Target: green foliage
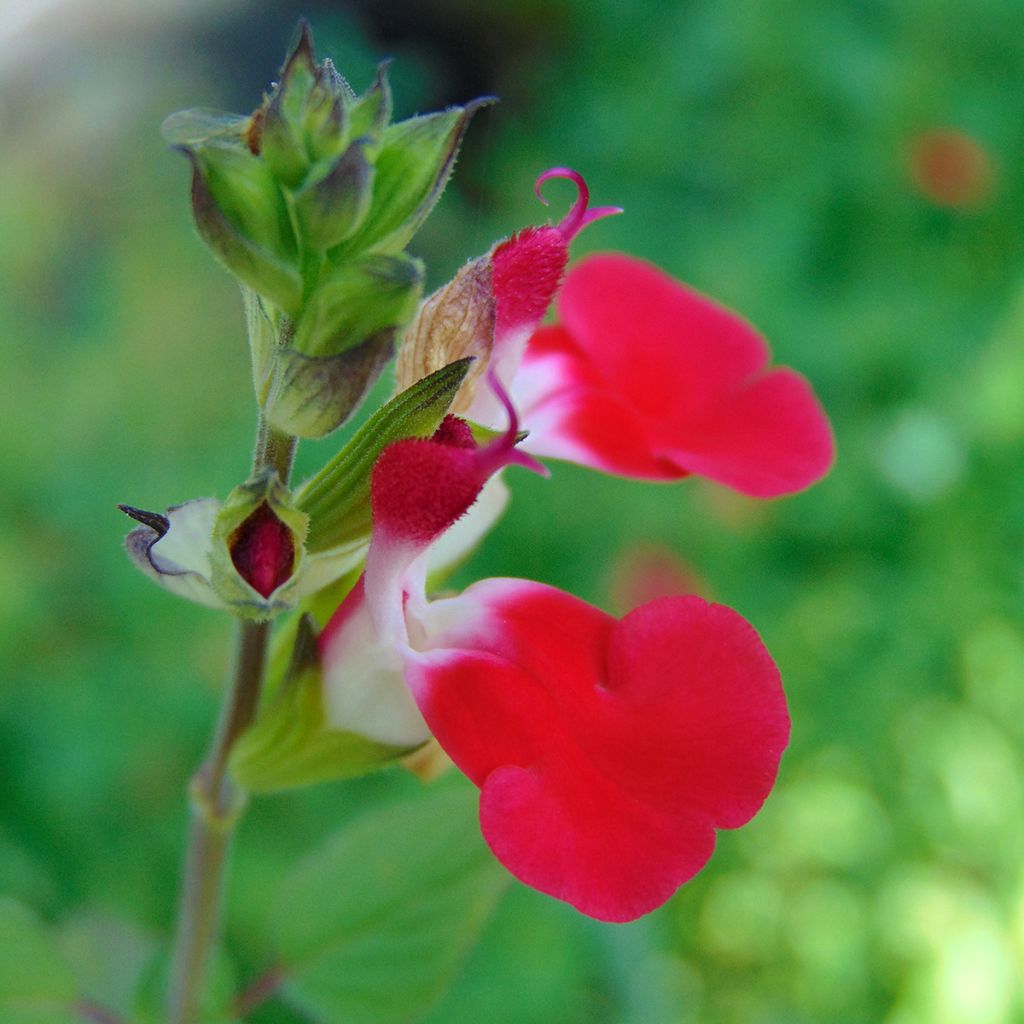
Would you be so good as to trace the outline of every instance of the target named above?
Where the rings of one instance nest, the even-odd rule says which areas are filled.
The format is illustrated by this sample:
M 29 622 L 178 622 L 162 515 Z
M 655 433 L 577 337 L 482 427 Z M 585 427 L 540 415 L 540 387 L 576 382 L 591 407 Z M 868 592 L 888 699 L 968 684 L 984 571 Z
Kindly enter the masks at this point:
M 0 898 L 0 1017 L 8 1024 L 73 1024 L 79 1020 L 72 1008 L 76 993 L 75 981 L 70 968 L 61 956 L 46 929 L 30 911 L 12 899 Z
M 286 999 L 323 1024 L 400 1024 L 417 1020 L 444 991 L 508 881 L 483 844 L 476 821 L 475 792 L 467 784 L 436 786 L 410 800 L 376 809 L 345 828 L 304 859 L 280 884 L 270 926 Z
M 371 81 L 382 31 L 394 31 L 394 106 L 400 118 L 464 98 L 466 87 L 501 94 L 502 105 L 470 134 L 451 187 L 412 243 L 433 288 L 508 232 L 548 216 L 530 193 L 537 172 L 563 162 L 585 173 L 596 203 L 621 203 L 627 214 L 586 229 L 572 250 L 621 249 L 645 257 L 746 314 L 770 339 L 776 359 L 808 375 L 835 421 L 840 457 L 832 476 L 808 494 L 760 506 L 694 480 L 645 487 L 556 464 L 549 482 L 513 474 L 510 512 L 452 585 L 493 574 L 535 577 L 615 608 L 611 580 L 636 543 L 659 543 L 686 560 L 711 594 L 754 621 L 780 665 L 792 706 L 795 740 L 762 816 L 740 833 L 722 833 L 712 863 L 667 908 L 630 930 L 594 925 L 518 886 L 432 1018 L 438 1024 L 753 1024 L 885 1021 L 1014 1024 L 1021 1018 L 1020 965 L 1024 606 L 1024 368 L 1022 38 L 1018 0 L 673 4 L 610 0 L 426 1 L 415 10 L 432 33 L 399 36 L 401 5 L 385 5 L 395 22 L 358 23 L 336 5 L 318 17 L 318 42 L 356 82 Z M 35 23 L 52 56 L 40 77 L 3 71 L 9 122 L 0 161 L 0 374 L 4 387 L 0 551 L 0 647 L 5 655 L 0 712 L 0 885 L 58 922 L 80 907 L 98 907 L 165 934 L 175 909 L 187 779 L 203 754 L 227 662 L 228 633 L 219 617 L 163 595 L 124 561 L 119 499 L 159 509 L 185 495 L 224 494 L 244 470 L 252 423 L 236 288 L 200 253 L 181 192 L 182 167 L 163 154 L 152 127 L 173 107 L 198 101 L 250 110 L 267 80 L 255 52 L 275 53 L 298 5 L 226 9 L 213 21 L 118 19 L 100 34 L 73 35 L 58 15 Z M 410 787 L 397 770 L 253 802 L 234 853 L 226 942 L 245 980 L 265 966 L 254 939 L 268 899 L 291 864 L 345 821 Z M 972 206 L 941 206 L 921 190 L 910 160 L 923 132 L 945 126 L 967 134 L 988 154 L 989 188 Z M 178 144 L 242 137 L 249 119 L 194 112 Z M 327 445 L 303 445 L 297 475 L 312 474 L 359 429 L 355 422 Z M 307 1024 L 278 1002 L 251 1014 L 251 1024 Z M 248 80 L 214 66 L 245 48 Z M 551 184 L 552 218 L 569 200 Z

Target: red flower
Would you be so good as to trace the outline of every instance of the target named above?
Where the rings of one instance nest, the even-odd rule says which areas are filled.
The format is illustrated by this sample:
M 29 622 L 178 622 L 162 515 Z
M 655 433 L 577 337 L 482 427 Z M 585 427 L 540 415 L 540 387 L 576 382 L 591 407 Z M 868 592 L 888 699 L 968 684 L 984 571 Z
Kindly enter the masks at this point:
M 637 608 L 620 621 L 557 589 L 521 580 L 486 580 L 456 598 L 431 604 L 427 621 L 428 649 L 409 658 L 406 674 L 426 723 L 455 764 L 481 789 L 480 818 L 484 837 L 499 860 L 520 880 L 603 921 L 629 921 L 659 906 L 706 863 L 714 847 L 715 829 L 740 827 L 756 813 L 771 789 L 790 729 L 778 672 L 752 627 L 733 610 L 692 597 L 665 597 Z
M 497 858 L 519 879 L 602 920 L 627 921 L 655 908 L 704 865 L 713 850 L 715 829 L 737 827 L 754 815 L 771 789 L 790 726 L 778 673 L 753 628 L 732 610 L 694 597 L 668 597 L 643 605 L 620 621 L 555 588 L 520 580 L 483 580 L 458 597 L 427 602 L 424 583 L 429 546 L 469 508 L 488 476 L 512 462 L 530 462 L 513 447 L 518 426 L 514 415 L 504 437 L 478 448 L 462 421 L 450 416 L 431 440 L 401 440 L 385 450 L 374 469 L 372 484 L 374 528 L 365 574 L 320 637 L 327 712 L 332 725 L 397 745 L 417 743 L 432 732 L 453 760 L 481 790 L 481 827 Z
M 561 322 L 534 333 L 511 388 L 530 434 L 526 446 L 532 453 L 570 460 L 609 472 L 648 479 L 673 479 L 697 473 L 756 497 L 773 497 L 805 488 L 826 474 L 833 460 L 834 447 L 827 419 L 806 380 L 790 369 L 768 369 L 768 345 L 746 321 L 648 264 L 625 255 L 609 254 L 586 258 L 569 273 L 556 301 Z

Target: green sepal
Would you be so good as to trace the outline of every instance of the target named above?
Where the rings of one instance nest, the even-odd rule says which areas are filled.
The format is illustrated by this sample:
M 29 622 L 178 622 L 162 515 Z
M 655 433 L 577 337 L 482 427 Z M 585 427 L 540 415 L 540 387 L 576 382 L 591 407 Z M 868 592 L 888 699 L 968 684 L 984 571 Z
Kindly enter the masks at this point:
M 357 346 L 366 339 L 386 329 L 395 330 L 406 325 L 416 313 L 422 292 L 424 269 L 420 261 L 412 257 L 370 255 L 335 268 L 321 281 L 306 302 L 302 315 L 297 321 L 291 346 L 305 355 L 332 355 Z
M 361 403 L 394 355 L 396 328 L 386 328 L 356 345 L 334 355 L 310 356 L 291 348 L 279 349 L 267 412 L 269 421 L 276 430 L 298 437 L 313 439 L 324 437 L 342 425 Z
M 396 747 L 378 743 L 353 733 L 329 728 L 325 720 L 315 624 L 307 614 L 299 618 L 290 662 L 283 680 L 253 726 L 244 733 L 234 746 L 229 764 L 233 776 L 247 791 L 263 793 L 367 774 L 391 763 L 413 751 L 417 747 Z
M 231 492 L 218 514 L 213 528 L 213 543 L 210 558 L 212 586 L 219 597 L 239 616 L 263 621 L 295 606 L 304 556 L 304 543 L 308 525 L 308 516 L 296 507 L 290 491 L 281 483 L 275 470 L 268 467 L 258 472 Z M 287 579 L 265 597 L 253 588 L 239 572 L 232 557 L 232 551 L 238 539 L 238 531 L 264 504 L 291 535 L 293 554 L 291 572 Z
M 275 90 L 282 97 L 282 115 L 293 125 L 300 125 L 304 114 L 306 103 L 315 82 L 317 69 L 312 35 L 309 23 L 304 19 L 300 19 L 294 41 L 282 67 L 280 78 Z
M 491 98 L 483 98 L 461 107 L 409 119 L 390 126 L 383 133 L 379 152 L 375 160 L 376 174 L 370 210 L 360 230 L 329 254 L 337 262 L 349 258 L 352 254 L 371 249 L 378 252 L 398 252 L 406 246 L 439 199 L 454 166 L 460 145 L 471 118 L 476 111 L 492 102 Z
M 273 375 L 275 349 L 277 345 L 278 333 L 274 320 L 258 294 L 243 284 L 241 288 L 251 359 L 253 384 L 258 404 L 262 407 L 266 402 Z
M 309 170 L 310 161 L 300 136 L 283 113 L 283 95 L 279 87 L 267 101 L 262 111 L 262 121 L 260 133 L 260 154 L 270 171 L 283 185 L 293 189 L 301 185 Z
M 253 243 L 285 261 L 295 259 L 296 246 L 284 197 L 272 173 L 265 163 L 243 146 L 215 142 L 193 149 L 200 173 L 218 207 L 239 233 Z
M 366 138 L 356 138 L 321 178 L 308 182 L 294 197 L 293 209 L 303 243 L 313 250 L 324 251 L 335 246 L 350 236 L 360 227 L 370 207 L 373 186 L 374 170 L 365 155 Z
M 187 147 L 182 147 L 182 151 L 189 158 L 193 169 L 191 191 L 192 210 L 199 234 L 216 258 L 243 283 L 291 315 L 295 315 L 300 308 L 303 288 L 303 281 L 297 268 L 249 239 L 232 223 L 218 203 L 205 179 L 195 152 Z
M 417 382 L 394 398 L 371 417 L 340 452 L 296 492 L 296 504 L 311 520 L 306 546 L 311 553 L 331 549 L 369 536 L 371 526 L 370 477 L 373 466 L 383 449 L 395 441 L 410 437 L 429 437 L 439 426 L 469 369 L 472 359 L 466 358 L 454 362 Z
M 380 139 L 392 116 L 393 99 L 388 77 L 391 61 L 386 60 L 377 65 L 375 80 L 368 90 L 353 103 L 349 112 L 348 128 L 352 137 L 367 137 L 374 146 Z
M 423 271 L 421 263 L 411 257 L 371 255 L 333 269 L 310 296 L 287 346 L 278 350 L 275 375 L 267 408 L 269 419 L 276 429 L 302 438 L 324 437 L 343 423 L 359 405 L 393 355 L 397 333 L 414 315 L 421 295 Z
M 333 161 L 342 153 L 349 138 L 355 137 L 348 124 L 347 107 L 356 97 L 346 81 L 336 70 L 329 59 L 325 59 L 317 68 L 314 83 L 306 102 L 302 126 L 308 152 L 312 161 Z
M 161 124 L 160 131 L 163 138 L 171 145 L 193 147 L 216 141 L 238 144 L 245 144 L 252 121 L 250 117 L 210 108 L 192 108 L 169 114 Z

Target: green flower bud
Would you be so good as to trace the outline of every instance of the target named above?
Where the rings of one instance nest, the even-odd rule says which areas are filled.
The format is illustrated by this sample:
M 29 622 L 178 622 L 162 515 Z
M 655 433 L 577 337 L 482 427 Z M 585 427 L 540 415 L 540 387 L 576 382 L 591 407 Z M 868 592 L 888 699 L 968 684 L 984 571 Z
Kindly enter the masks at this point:
M 317 67 L 313 86 L 307 99 L 302 123 L 307 149 L 312 160 L 329 162 L 335 159 L 344 150 L 347 140 L 353 136 L 346 111 L 348 105 L 355 100 L 355 95 L 348 84 L 336 70 L 328 57 Z
M 212 142 L 196 148 L 194 152 L 199 171 L 212 197 L 231 224 L 247 239 L 283 260 L 295 260 L 296 243 L 291 227 L 284 197 L 271 171 L 263 161 L 241 146 Z
M 237 194 L 227 185 L 223 174 L 213 173 L 221 192 L 228 202 L 228 207 L 241 223 L 236 224 L 221 205 L 208 180 L 209 163 L 206 168 L 194 150 L 181 147 L 193 166 L 191 195 L 194 218 L 201 237 L 221 263 L 246 285 L 294 317 L 301 305 L 303 283 L 297 267 L 284 258 L 245 234 L 248 228 L 261 237 L 281 242 L 283 231 L 273 223 L 278 211 L 272 197 L 263 194 L 258 197 L 255 211 L 240 212 L 245 207 L 238 193 L 258 192 L 259 171 L 251 176 Z M 213 162 L 223 171 L 229 162 L 215 157 Z
M 261 793 L 308 785 L 326 780 L 348 778 L 369 773 L 407 755 L 416 747 L 396 747 L 375 742 L 353 733 L 326 728 L 315 625 L 307 615 L 299 620 L 290 662 L 280 686 L 269 688 L 272 695 L 255 722 L 236 742 L 230 760 L 231 773 L 247 791 Z
M 352 142 L 321 178 L 309 182 L 295 194 L 293 207 L 303 243 L 312 250 L 324 251 L 347 239 L 360 227 L 369 209 L 372 192 L 374 169 L 367 159 L 364 150 L 367 139 L 359 138 Z
M 299 187 L 309 171 L 310 161 L 301 137 L 282 113 L 283 95 L 278 89 L 270 98 L 264 108 L 256 114 L 259 124 L 259 153 L 269 169 L 282 184 L 289 188 Z
M 373 256 L 357 259 L 334 269 L 309 297 L 288 347 L 278 350 L 276 370 L 267 409 L 269 419 L 278 430 L 301 437 L 322 437 L 345 421 L 365 395 L 392 356 L 398 331 L 414 316 L 422 289 L 422 265 L 408 256 Z
M 309 356 L 290 348 L 279 351 L 268 407 L 268 418 L 276 430 L 302 438 L 322 438 L 343 424 L 362 401 L 393 356 L 395 330 L 387 329 L 344 351 L 331 356 Z

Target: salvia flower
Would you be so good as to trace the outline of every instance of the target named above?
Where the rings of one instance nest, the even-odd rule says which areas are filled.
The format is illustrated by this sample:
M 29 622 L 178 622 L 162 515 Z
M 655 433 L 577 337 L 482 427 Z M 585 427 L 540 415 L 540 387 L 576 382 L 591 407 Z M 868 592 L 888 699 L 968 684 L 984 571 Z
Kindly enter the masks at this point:
M 320 635 L 325 707 L 330 725 L 398 746 L 434 736 L 459 768 L 481 789 L 480 816 L 484 837 L 499 860 L 519 879 L 602 920 L 626 921 L 657 907 L 703 866 L 713 850 L 715 829 L 738 827 L 755 814 L 772 786 L 790 728 L 778 672 L 752 627 L 732 610 L 694 597 L 665 598 L 643 605 L 620 621 L 555 588 L 523 580 L 485 580 L 456 597 L 428 601 L 425 591 L 426 562 L 432 543 L 468 509 L 490 475 L 513 462 L 538 468 L 514 447 L 518 426 L 514 415 L 504 435 L 478 446 L 464 421 L 450 416 L 430 439 L 399 441 L 384 451 L 373 472 L 372 494 L 374 526 L 365 573 Z
M 800 490 L 824 475 L 834 458 L 830 427 L 807 381 L 789 369 L 770 369 L 767 344 L 745 320 L 644 262 L 619 254 L 592 255 L 567 272 L 570 245 L 580 230 L 620 209 L 594 206 L 582 175 L 559 166 L 538 177 L 536 193 L 554 177 L 574 183 L 577 197 L 560 223 L 525 227 L 467 264 L 451 282 L 420 303 L 425 268 L 404 250 L 445 188 L 469 119 L 485 100 L 393 123 L 386 65 L 362 96 L 316 55 L 304 25 L 277 81 L 250 117 L 191 110 L 168 119 L 164 131 L 192 163 L 192 210 L 202 240 L 242 285 L 262 430 L 279 441 L 324 436 L 349 418 L 391 357 L 398 338 L 397 391 L 315 476 L 293 490 L 265 465 L 221 502 L 203 498 L 159 514 L 123 507 L 140 525 L 128 537 L 128 551 L 141 570 L 173 592 L 259 621 L 295 609 L 276 634 L 268 681 L 256 720 L 231 749 L 230 767 L 241 786 L 259 792 L 360 774 L 436 744 L 480 790 L 481 831 L 497 858 L 521 881 L 606 921 L 627 921 L 658 907 L 705 864 L 719 829 L 739 827 L 758 811 L 773 783 L 790 733 L 778 670 L 754 629 L 735 611 L 693 595 L 658 597 L 616 618 L 554 587 L 519 579 L 486 579 L 453 596 L 430 598 L 431 585 L 495 523 L 509 500 L 500 475 L 512 464 L 546 474 L 536 456 L 570 460 L 605 472 L 658 481 L 699 474 L 752 496 L 772 497 Z

